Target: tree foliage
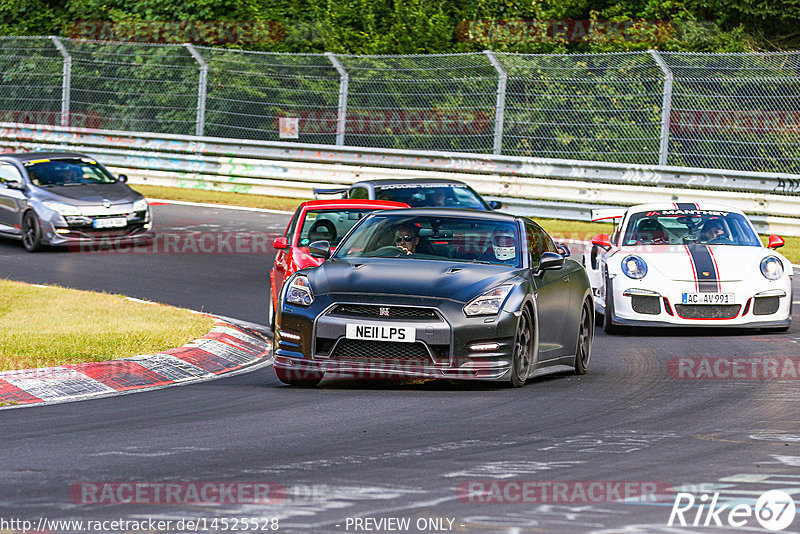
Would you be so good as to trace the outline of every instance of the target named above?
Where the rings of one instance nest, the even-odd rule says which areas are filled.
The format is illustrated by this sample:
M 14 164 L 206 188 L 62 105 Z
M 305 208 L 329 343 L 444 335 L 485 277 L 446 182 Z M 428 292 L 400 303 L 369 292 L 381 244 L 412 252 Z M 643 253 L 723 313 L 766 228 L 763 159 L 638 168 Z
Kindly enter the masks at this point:
M 232 47 L 288 52 L 314 52 L 327 51 L 358 54 L 407 54 L 461 52 L 488 49 L 519 52 L 604 52 L 653 48 L 688 51 L 750 51 L 797 48 L 800 44 L 800 0 L 375 0 L 139 0 L 3 0 L 0 4 L 0 33 L 7 35 L 69 35 L 71 26 L 80 21 L 275 21 L 282 27 L 280 38 L 268 42 L 227 44 Z M 585 22 L 567 37 L 552 28 L 555 23 L 575 24 L 568 21 L 595 21 L 584 38 Z M 609 23 L 613 25 L 623 31 L 608 31 Z

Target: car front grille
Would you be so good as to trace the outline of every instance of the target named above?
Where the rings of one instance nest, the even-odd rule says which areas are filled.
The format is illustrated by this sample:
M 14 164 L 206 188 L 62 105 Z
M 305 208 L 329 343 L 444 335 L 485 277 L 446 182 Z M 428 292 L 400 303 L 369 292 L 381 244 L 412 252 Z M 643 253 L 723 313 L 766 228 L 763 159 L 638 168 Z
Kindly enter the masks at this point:
M 632 295 L 632 308 L 636 313 L 644 314 L 657 315 L 661 313 L 660 297 L 654 296 Z
M 753 315 L 770 315 L 776 313 L 779 308 L 779 297 L 775 296 L 773 297 L 757 297 L 754 299 L 753 310 Z
M 384 320 L 439 320 L 439 316 L 432 308 L 418 307 L 392 306 L 365 305 L 355 304 L 337 304 L 329 313 L 329 315 L 348 317 L 367 318 L 378 318 Z
M 741 308 L 740 304 L 716 305 L 690 305 L 676 304 L 675 307 L 677 313 L 680 317 L 690 319 L 729 319 L 737 316 Z
M 374 362 L 394 362 L 423 365 L 431 363 L 431 358 L 427 349 L 422 342 L 406 343 L 379 341 L 373 341 L 342 339 L 333 350 L 330 358 L 342 361 L 367 363 Z

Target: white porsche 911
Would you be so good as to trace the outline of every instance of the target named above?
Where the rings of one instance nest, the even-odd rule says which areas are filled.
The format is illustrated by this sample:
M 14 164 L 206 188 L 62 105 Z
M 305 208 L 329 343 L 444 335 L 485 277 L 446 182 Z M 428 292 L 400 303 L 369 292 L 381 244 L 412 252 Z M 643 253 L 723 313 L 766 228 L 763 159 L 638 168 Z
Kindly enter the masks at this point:
M 595 236 L 583 259 L 592 286 L 596 310 L 604 315 L 604 332 L 615 333 L 622 326 L 737 326 L 787 332 L 791 323 L 792 265 L 785 257 L 773 250 L 784 245 L 783 238 L 770 235 L 768 247 L 764 246 L 752 224 L 740 210 L 712 204 L 660 203 L 634 206 L 627 209 L 593 210 L 593 221 L 614 219 L 618 223 L 612 235 L 602 234 Z

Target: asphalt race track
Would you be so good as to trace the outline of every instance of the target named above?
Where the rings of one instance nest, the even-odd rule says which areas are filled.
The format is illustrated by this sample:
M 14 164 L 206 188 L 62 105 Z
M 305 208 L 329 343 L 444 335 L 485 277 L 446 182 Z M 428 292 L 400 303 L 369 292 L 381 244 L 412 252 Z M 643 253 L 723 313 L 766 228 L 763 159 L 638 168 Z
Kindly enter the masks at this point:
M 748 358 L 745 371 L 759 358 L 794 357 L 794 371 L 800 358 L 800 306 L 794 305 L 794 324 L 787 334 L 732 331 L 642 331 L 611 337 L 597 331 L 587 376 L 564 375 L 532 380 L 523 389 L 417 381 L 390 382 L 328 379 L 319 388 L 301 389 L 281 386 L 270 368 L 201 384 L 84 402 L 1 411 L 0 530 L 16 530 L 2 520 L 32 520 L 33 530 L 113 532 L 149 530 L 113 525 L 54 525 L 52 520 L 171 520 L 172 531 L 264 531 L 278 525 L 280 532 L 587 532 L 621 533 L 766 531 L 753 516 L 739 530 L 727 524 L 732 503 L 754 504 L 763 491 L 781 489 L 800 500 L 800 383 L 785 370 L 776 378 L 730 379 L 721 375 L 698 380 L 679 377 L 676 357 Z M 17 242 L 1 241 L 0 277 L 115 292 L 262 323 L 266 320 L 266 277 L 272 250 L 253 253 L 82 253 L 55 251 L 27 254 Z M 159 232 L 266 233 L 271 236 L 284 228 L 288 215 L 158 205 L 155 212 Z M 691 493 L 704 508 L 684 512 L 684 521 L 702 526 L 667 526 L 677 491 Z M 229 488 L 200 504 L 189 492 L 204 485 Z M 658 488 L 654 499 L 624 498 L 626 487 L 635 493 L 640 488 Z M 717 492 L 716 507 L 729 507 L 710 519 L 705 512 Z M 268 503 L 252 503 L 255 486 Z M 783 532 L 800 532 L 799 516 Z M 800 293 L 800 279 L 794 279 L 795 301 Z M 200 526 L 177 522 L 181 520 L 203 520 Z M 180 489 L 168 496 L 165 483 Z M 717 516 L 724 526 L 712 528 Z M 146 490 L 135 496 L 133 486 Z

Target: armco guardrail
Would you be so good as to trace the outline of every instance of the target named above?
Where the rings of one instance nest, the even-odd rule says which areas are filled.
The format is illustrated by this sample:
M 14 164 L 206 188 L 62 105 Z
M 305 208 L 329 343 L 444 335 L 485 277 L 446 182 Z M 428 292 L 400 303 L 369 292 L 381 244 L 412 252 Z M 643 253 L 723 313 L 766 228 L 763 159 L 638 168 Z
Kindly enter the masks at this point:
M 0 123 L 0 146 L 5 150 L 74 150 L 90 154 L 118 172 L 126 172 L 134 183 L 211 188 L 309 199 L 312 187 L 348 184 L 364 179 L 394 177 L 453 177 L 467 181 L 485 196 L 501 198 L 511 210 L 539 216 L 556 216 L 587 221 L 587 204 L 624 205 L 663 201 L 674 202 L 711 201 L 738 207 L 760 219 L 763 230 L 800 236 L 800 175 L 760 173 L 518 157 L 346 147 L 82 129 Z

